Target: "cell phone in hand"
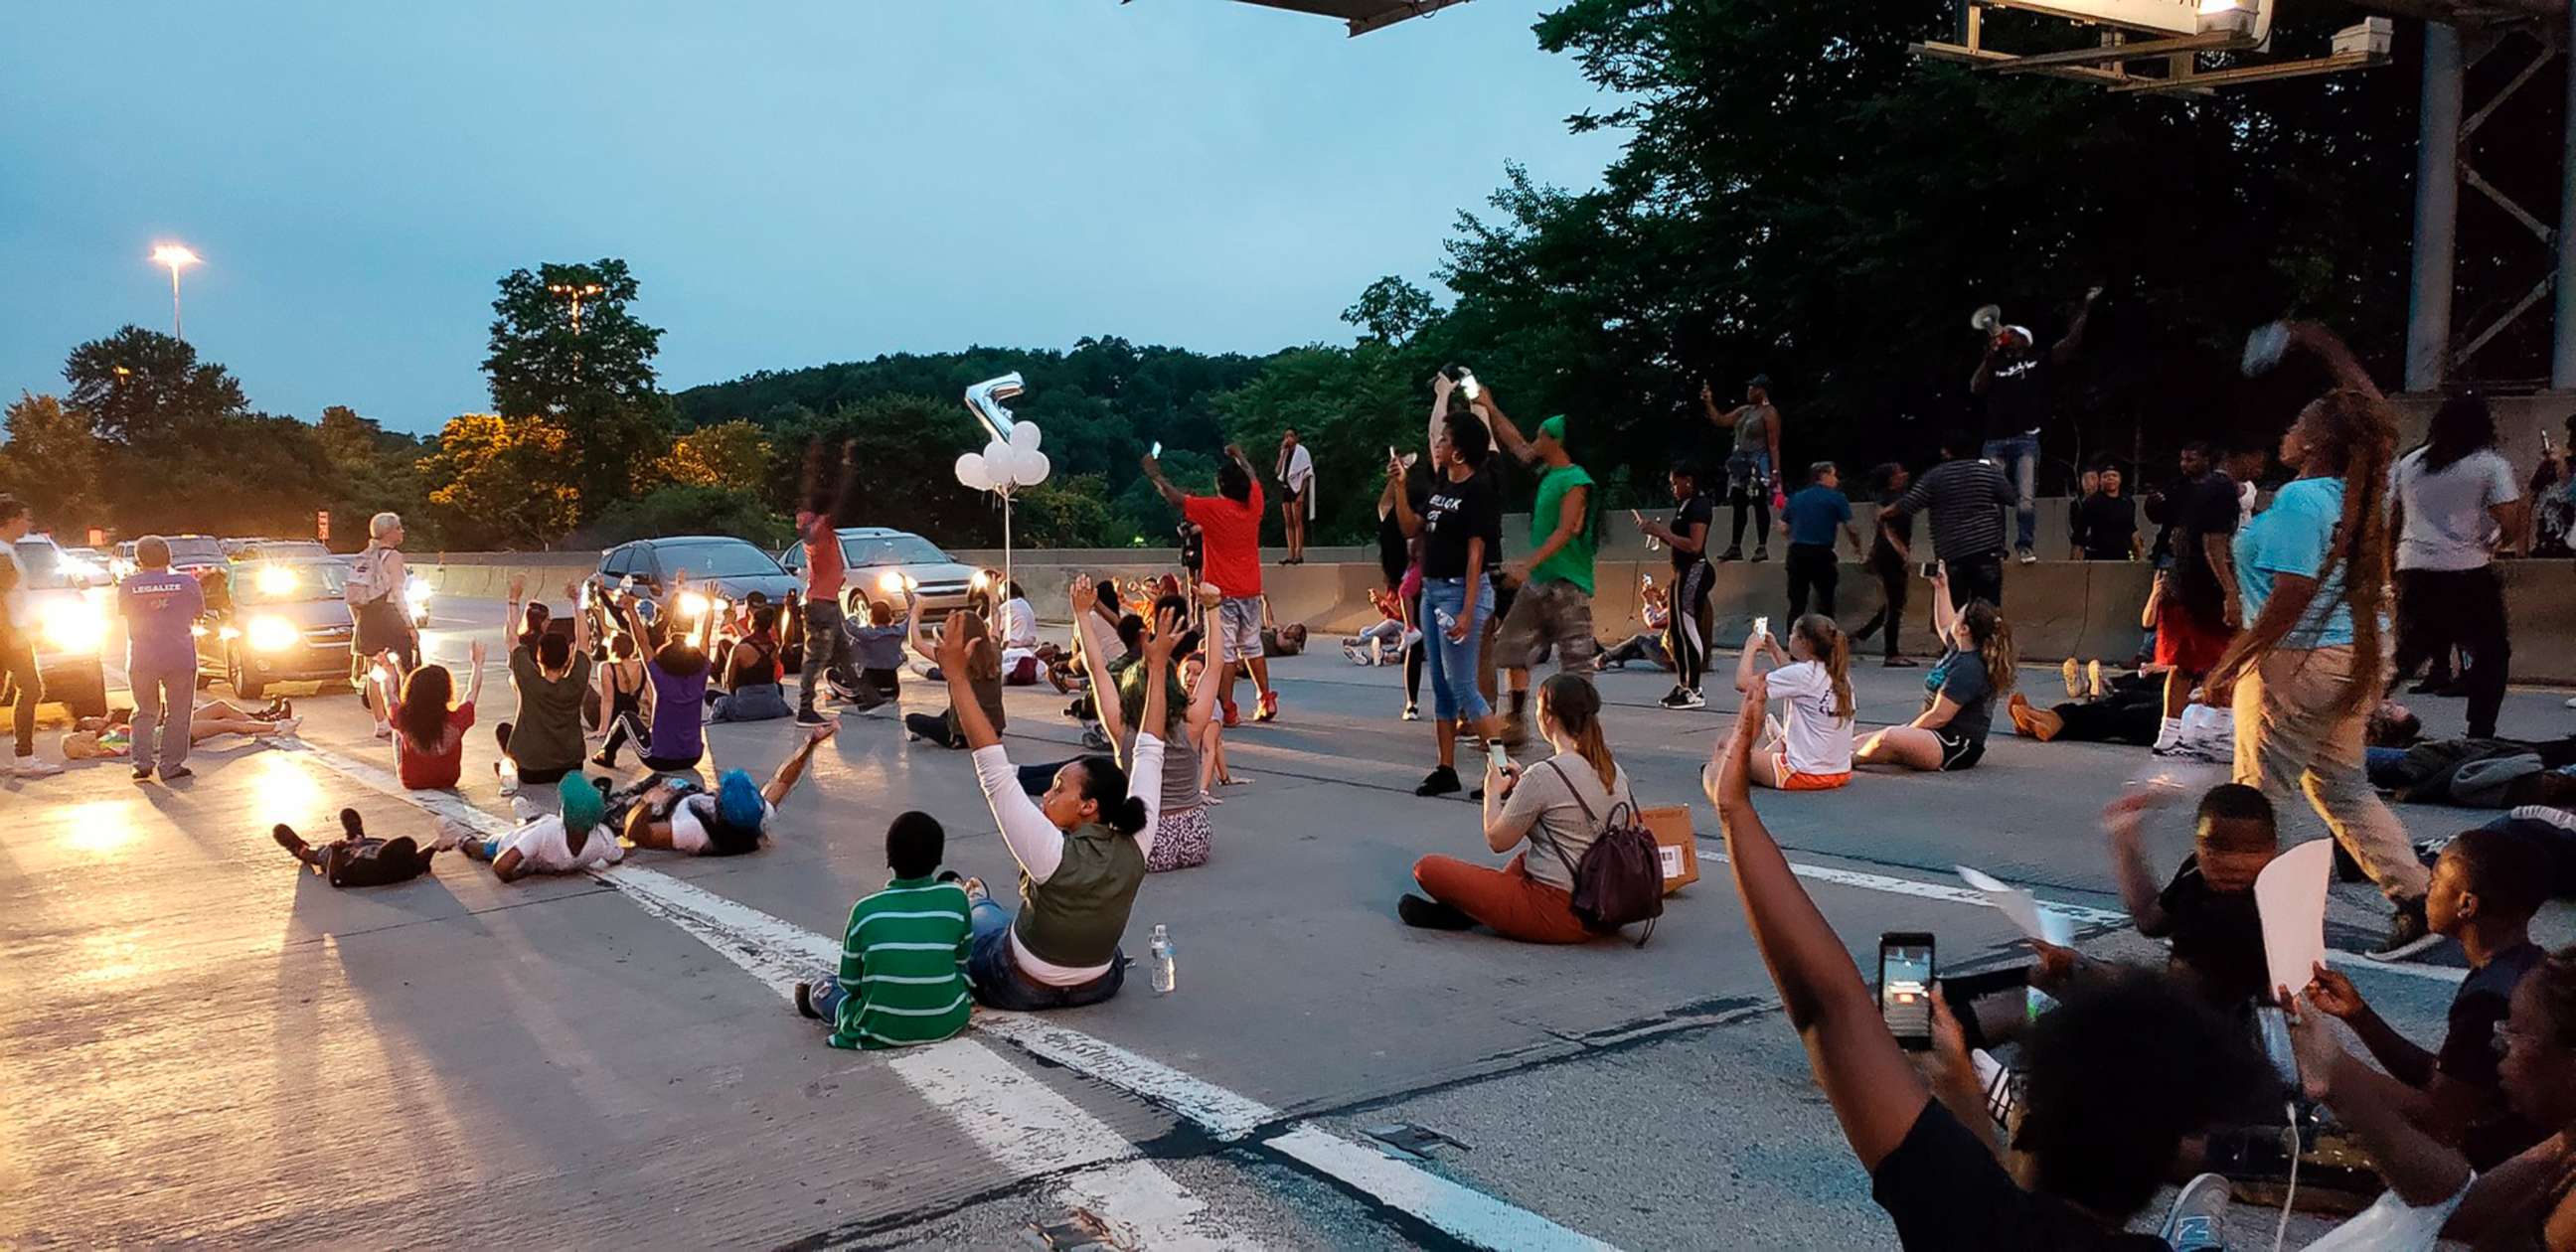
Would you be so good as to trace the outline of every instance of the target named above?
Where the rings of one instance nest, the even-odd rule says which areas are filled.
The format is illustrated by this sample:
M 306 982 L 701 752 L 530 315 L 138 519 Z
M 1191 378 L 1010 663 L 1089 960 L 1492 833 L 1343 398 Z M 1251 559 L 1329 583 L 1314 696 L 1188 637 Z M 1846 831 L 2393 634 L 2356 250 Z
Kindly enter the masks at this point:
M 1159 459 L 1163 452 L 1163 444 L 1159 441 L 1154 441 L 1151 445 L 1149 451 L 1149 455 L 1154 458 Z
M 1506 745 L 1499 741 L 1491 741 L 1488 745 L 1489 763 L 1494 770 L 1506 769 L 1510 764 Z
M 1756 639 L 1769 636 L 1769 625 L 1770 619 L 1766 616 L 1757 616 L 1752 625 L 1752 634 Z
M 1902 1048 L 1909 1051 L 1930 1051 L 1932 1013 L 1930 997 L 1936 970 L 1934 935 L 1922 932 L 1884 932 L 1879 945 L 1879 999 L 1883 1020 Z
M 1936 561 L 1926 561 L 1921 564 L 1921 577 L 1927 580 L 1935 579 L 1938 575 L 1940 564 Z

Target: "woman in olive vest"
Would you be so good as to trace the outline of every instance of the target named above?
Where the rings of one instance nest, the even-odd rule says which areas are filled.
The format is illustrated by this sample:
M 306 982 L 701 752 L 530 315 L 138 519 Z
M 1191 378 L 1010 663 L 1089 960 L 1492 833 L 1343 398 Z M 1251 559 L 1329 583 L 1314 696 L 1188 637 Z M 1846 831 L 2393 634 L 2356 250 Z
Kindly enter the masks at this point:
M 1145 702 L 1131 759 L 1136 782 L 1109 756 L 1088 757 L 1062 766 L 1045 795 L 1031 800 L 969 684 L 966 614 L 953 612 L 937 646 L 937 660 L 951 690 L 958 722 L 999 829 L 1020 867 L 1021 906 L 1016 917 L 991 900 L 980 883 L 968 882 L 973 936 L 968 972 L 976 1001 L 990 1008 L 1022 1011 L 1086 1005 L 1112 998 L 1123 983 L 1123 958 L 1117 946 L 1146 873 L 1161 792 L 1164 743 L 1151 729 L 1166 725 L 1168 672 L 1180 632 L 1178 618 L 1162 614 L 1143 645 Z

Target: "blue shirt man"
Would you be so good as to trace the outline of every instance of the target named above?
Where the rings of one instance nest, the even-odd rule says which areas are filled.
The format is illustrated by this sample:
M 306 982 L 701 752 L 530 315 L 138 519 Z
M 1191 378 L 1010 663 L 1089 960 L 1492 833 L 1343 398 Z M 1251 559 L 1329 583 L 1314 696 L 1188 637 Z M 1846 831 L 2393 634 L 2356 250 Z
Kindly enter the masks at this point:
M 1810 466 L 1810 484 L 1786 500 L 1780 523 L 1790 539 L 1786 567 L 1789 589 L 1789 611 L 1787 621 L 1792 627 L 1808 610 L 1811 593 L 1817 611 L 1830 619 L 1834 614 L 1839 571 L 1834 546 L 1837 529 L 1849 539 L 1856 557 L 1863 552 L 1849 501 L 1840 490 L 1837 466 L 1828 460 Z

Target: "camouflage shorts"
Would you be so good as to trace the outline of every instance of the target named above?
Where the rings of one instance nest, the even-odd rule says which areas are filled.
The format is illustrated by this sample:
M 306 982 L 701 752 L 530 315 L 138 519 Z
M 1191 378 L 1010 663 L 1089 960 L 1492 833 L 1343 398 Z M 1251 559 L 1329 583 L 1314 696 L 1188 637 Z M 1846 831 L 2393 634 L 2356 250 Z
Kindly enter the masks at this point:
M 1504 668 L 1533 667 L 1547 658 L 1552 647 L 1560 669 L 1586 668 L 1600 650 L 1593 632 L 1592 596 L 1569 582 L 1548 579 L 1523 585 L 1501 623 L 1494 651 L 1495 663 Z

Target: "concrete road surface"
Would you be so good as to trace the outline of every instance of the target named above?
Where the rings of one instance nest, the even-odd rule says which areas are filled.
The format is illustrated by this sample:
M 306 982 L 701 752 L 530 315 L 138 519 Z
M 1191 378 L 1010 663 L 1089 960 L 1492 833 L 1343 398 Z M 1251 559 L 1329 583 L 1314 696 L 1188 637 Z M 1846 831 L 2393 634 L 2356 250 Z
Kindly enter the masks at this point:
M 1140 975 L 1110 1004 L 1038 1018 L 985 1013 L 961 1040 L 898 1054 L 834 1052 L 785 1000 L 788 983 L 832 953 L 851 900 L 883 883 L 882 829 L 894 813 L 921 807 L 948 824 L 950 866 L 1004 884 L 1014 873 L 962 755 L 907 742 L 888 713 L 849 718 L 756 856 L 702 861 L 643 851 L 607 874 L 503 884 L 462 858 L 402 887 L 335 892 L 270 842 L 278 820 L 326 838 L 345 804 L 378 833 L 430 834 L 436 812 L 494 829 L 505 821 L 487 728 L 515 705 L 495 655 L 460 793 L 401 793 L 366 717 L 347 693 L 302 695 L 300 740 L 201 746 L 193 781 L 136 786 L 121 761 L 0 787 L 0 1105 L 0 1245 L 875 1247 L 1667 1248 L 1893 1246 L 1751 948 L 1696 772 L 1729 720 L 1720 680 L 1705 713 L 1657 710 L 1667 675 L 1605 675 L 1611 742 L 1645 802 L 1691 805 L 1709 878 L 1676 897 L 1647 947 L 1540 948 L 1400 927 L 1391 910 L 1423 853 L 1482 854 L 1473 808 L 1410 794 L 1431 759 L 1431 729 L 1399 722 L 1401 670 L 1350 667 L 1331 651 L 1278 662 L 1283 718 L 1227 737 L 1243 786 L 1223 792 L 1212 864 L 1148 882 L 1127 941 L 1133 955 L 1158 922 L 1178 939 L 1179 991 L 1157 998 Z M 1761 807 L 1860 961 L 1885 929 L 1933 930 L 1951 971 L 2014 960 L 2016 931 L 1960 887 L 1952 867 L 1968 863 L 2086 912 L 2085 948 L 2153 960 L 2155 946 L 2122 930 L 2094 816 L 2148 761 L 2137 749 L 2015 741 L 2004 728 L 1983 766 L 1962 776 L 1862 778 L 1843 793 L 1761 797 Z M 2390 1017 L 2429 1043 L 2458 977 L 2456 953 L 2407 967 L 2341 962 Z M 1021 763 L 1075 756 L 1077 732 L 1050 689 L 1014 689 L 1007 746 Z M 796 732 L 776 723 L 711 727 L 713 761 L 767 774 Z M 469 637 L 498 641 L 499 605 L 442 603 L 431 653 L 461 663 Z M 1859 671 L 1865 724 L 1911 716 L 1922 671 Z M 2385 915 L 2366 888 L 2337 887 L 2329 935 L 2343 949 L 2366 947 Z M 2560 693 L 2517 692 L 2505 734 L 2565 734 Z M 2152 831 L 2160 875 L 2189 845 L 2179 815 Z M 2475 822 L 2461 810 L 2403 810 L 2418 833 Z M 2425 701 L 2432 731 L 2457 732 L 2458 701 Z M 916 681 L 903 706 L 935 712 L 944 694 Z M 2543 937 L 2563 944 L 2576 927 L 2553 909 Z M 1399 1152 L 1373 1135 L 1392 1126 L 1417 1132 Z

